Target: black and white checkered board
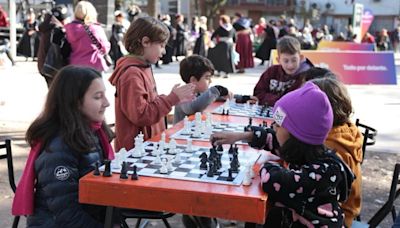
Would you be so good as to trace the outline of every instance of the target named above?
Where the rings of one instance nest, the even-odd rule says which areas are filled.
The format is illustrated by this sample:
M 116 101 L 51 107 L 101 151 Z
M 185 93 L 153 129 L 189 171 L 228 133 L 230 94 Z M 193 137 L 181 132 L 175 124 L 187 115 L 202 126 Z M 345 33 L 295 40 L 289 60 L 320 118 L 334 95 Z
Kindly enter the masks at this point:
M 201 141 L 210 141 L 210 134 L 206 134 L 203 130 L 201 133 L 199 137 L 194 136 L 195 128 L 195 121 L 189 121 L 190 123 L 190 132 L 186 132 L 184 128 L 181 129 L 169 137 L 176 139 L 181 139 L 185 140 L 189 139 Z M 219 132 L 244 132 L 244 128 L 248 125 L 242 124 L 233 123 L 225 122 L 219 122 L 213 121 L 212 124 L 212 133 Z M 248 143 L 242 142 L 238 142 L 237 143 L 242 144 L 246 144 Z
M 273 112 L 272 107 L 264 107 L 259 105 L 245 104 L 241 104 L 233 102 L 230 102 L 229 111 L 229 115 L 240 116 L 252 117 L 261 118 L 265 118 L 272 119 L 272 114 L 273 116 L 272 110 Z M 224 105 L 223 103 L 222 105 L 213 110 L 212 113 L 218 114 L 222 114 Z
M 137 165 L 137 172 L 139 176 L 143 176 L 158 177 L 193 181 L 234 185 L 241 185 L 244 175 L 245 166 L 249 161 L 252 165 L 258 159 L 259 155 L 258 153 L 244 153 L 240 151 L 238 155 L 240 165 L 238 173 L 232 173 L 233 181 L 227 181 L 228 174 L 228 170 L 230 167 L 230 160 L 232 155 L 227 154 L 229 148 L 226 144 L 224 150 L 221 160 L 222 164 L 222 168 L 218 170 L 217 174 L 212 177 L 207 177 L 207 170 L 201 170 L 199 167 L 201 162 L 199 157 L 204 151 L 209 155 L 209 148 L 205 147 L 193 146 L 193 152 L 185 152 L 186 145 L 177 144 L 177 149 L 181 150 L 181 163 L 172 162 L 173 170 L 168 172 L 167 174 L 161 174 L 159 171 L 161 164 L 155 164 L 156 157 L 152 155 L 153 148 L 157 147 L 157 143 L 151 142 L 144 142 L 145 154 L 142 158 L 134 158 L 129 155 L 122 160 L 127 161 L 129 166 L 128 170 L 128 174 L 133 174 L 133 165 Z M 161 155 L 161 159 L 169 157 L 174 159 L 175 155 L 168 154 L 168 149 L 164 149 L 165 154 Z M 115 167 L 112 162 L 111 168 L 113 173 L 120 173 L 121 170 Z M 104 171 L 104 166 L 100 168 Z

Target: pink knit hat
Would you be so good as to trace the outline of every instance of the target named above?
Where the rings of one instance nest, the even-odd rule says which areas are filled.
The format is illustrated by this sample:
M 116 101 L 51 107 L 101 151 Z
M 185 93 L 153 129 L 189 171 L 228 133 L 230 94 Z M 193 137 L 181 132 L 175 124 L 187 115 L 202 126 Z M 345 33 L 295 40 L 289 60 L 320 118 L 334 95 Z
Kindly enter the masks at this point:
M 323 144 L 328 134 L 332 127 L 333 121 L 333 114 L 331 105 L 325 93 L 319 89 L 320 88 L 311 82 L 307 82 L 303 87 L 288 93 L 278 100 L 274 106 L 273 115 L 275 122 L 287 130 L 296 138 L 301 141 L 313 145 L 319 145 Z

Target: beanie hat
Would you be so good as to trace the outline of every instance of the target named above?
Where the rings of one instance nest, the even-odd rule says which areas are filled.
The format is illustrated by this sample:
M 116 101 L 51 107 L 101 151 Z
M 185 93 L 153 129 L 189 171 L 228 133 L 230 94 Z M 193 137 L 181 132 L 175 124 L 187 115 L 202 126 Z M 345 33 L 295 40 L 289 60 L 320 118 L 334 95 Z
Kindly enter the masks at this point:
M 68 10 L 66 6 L 64 5 L 58 5 L 51 10 L 53 16 L 57 18 L 60 21 L 62 21 L 68 17 Z
M 288 93 L 278 100 L 275 105 L 273 111 L 273 117 L 276 123 L 286 129 L 289 133 L 302 142 L 314 145 L 319 145 L 323 144 L 333 124 L 333 112 L 328 98 L 324 92 L 319 89 L 316 85 L 311 82 L 307 82 L 303 87 Z

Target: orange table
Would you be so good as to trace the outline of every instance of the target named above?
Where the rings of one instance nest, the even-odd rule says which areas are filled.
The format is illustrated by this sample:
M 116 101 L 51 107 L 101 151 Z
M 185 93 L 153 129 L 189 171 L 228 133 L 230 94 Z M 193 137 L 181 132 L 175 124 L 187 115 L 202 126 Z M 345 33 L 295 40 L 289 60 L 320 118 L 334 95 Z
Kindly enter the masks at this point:
M 140 176 L 138 181 L 129 180 L 121 180 L 118 174 L 114 174 L 110 177 L 94 176 L 91 172 L 80 179 L 79 190 L 79 202 L 83 203 L 107 206 L 107 212 L 106 227 L 111 227 L 110 215 L 115 207 L 131 208 L 158 211 L 165 211 L 184 214 L 227 219 L 263 224 L 266 216 L 266 208 L 267 196 L 262 190 L 260 186 L 260 180 L 258 176 L 255 178 L 250 186 L 234 186 L 219 184 L 198 182 L 161 178 Z M 213 115 L 213 120 L 234 122 L 239 123 L 247 123 L 249 118 L 243 117 Z M 167 138 L 174 133 L 183 127 L 183 123 L 181 122 L 166 131 Z M 243 146 L 239 145 L 239 150 L 248 153 L 258 153 L 258 151 L 247 146 Z M 208 142 L 193 141 L 194 145 L 210 146 Z M 156 136 L 148 141 L 159 141 L 160 136 Z M 179 143 L 184 143 L 184 140 L 175 140 Z

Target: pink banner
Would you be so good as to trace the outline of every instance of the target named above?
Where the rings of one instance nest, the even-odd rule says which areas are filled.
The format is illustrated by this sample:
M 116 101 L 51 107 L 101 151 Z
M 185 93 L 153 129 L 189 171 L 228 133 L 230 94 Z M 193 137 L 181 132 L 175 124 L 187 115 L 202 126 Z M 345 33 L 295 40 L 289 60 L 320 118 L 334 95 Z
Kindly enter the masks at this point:
M 365 9 L 362 16 L 361 29 L 361 34 L 363 38 L 365 34 L 366 34 L 374 19 L 374 16 L 371 10 L 369 9 Z
M 322 50 L 339 51 L 349 50 L 356 51 L 373 51 L 375 50 L 375 46 L 374 44 L 366 43 L 359 43 L 343 41 L 331 41 L 321 40 L 318 44 L 318 50 Z

